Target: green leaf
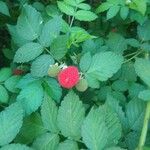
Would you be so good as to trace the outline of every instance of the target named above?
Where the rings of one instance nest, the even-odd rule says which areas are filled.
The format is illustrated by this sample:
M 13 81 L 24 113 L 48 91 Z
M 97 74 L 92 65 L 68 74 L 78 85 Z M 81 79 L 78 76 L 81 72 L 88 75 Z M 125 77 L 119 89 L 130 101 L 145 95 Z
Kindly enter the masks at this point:
M 150 74 L 149 69 L 150 71 L 150 61 L 142 58 L 137 58 L 134 65 L 135 69 L 135 70 L 137 74 L 145 83 L 146 84 L 150 87 Z
M 11 92 L 14 93 L 18 93 L 19 91 L 16 87 L 17 83 L 20 81 L 21 77 L 22 76 L 18 76 L 14 75 L 16 76 L 12 76 L 5 81 L 4 84 L 7 89 Z
M 120 121 L 124 131 L 125 129 L 126 131 L 127 125 L 127 117 L 126 119 L 125 114 L 122 107 L 119 105 L 119 100 L 118 100 L 111 95 L 109 93 L 107 96 L 106 106 L 107 104 L 112 110 L 113 111 L 116 113 Z
M 5 111 L 0 112 L 0 145 L 2 146 L 10 143 L 15 137 L 18 133 L 22 125 L 23 115 L 23 111 L 19 104 L 15 103 L 11 105 L 4 110 Z
M 96 54 L 92 57 L 92 59 L 91 64 L 89 70 L 87 72 L 88 75 L 92 75 L 92 77 L 93 77 L 100 81 L 105 81 L 109 78 L 113 76 L 113 74 L 117 72 L 120 68 L 122 63 L 123 63 L 123 57 L 120 55 L 118 55 L 112 52 L 101 52 Z
M 132 9 L 136 10 L 142 14 L 143 15 L 145 15 L 146 9 L 147 9 L 146 0 L 132 0 L 134 1 L 130 3 L 129 7 Z
M 5 15 L 10 16 L 9 10 L 8 7 L 5 2 L 1 1 L 0 2 L 0 13 L 4 14 Z
M 54 60 L 52 56 L 47 54 L 42 54 L 44 55 L 41 55 L 32 62 L 31 67 L 31 72 L 32 76 L 38 77 L 42 77 L 48 75 L 48 70 L 50 66 L 50 65 L 54 64 Z
M 84 10 L 80 10 L 76 12 L 75 17 L 77 20 L 84 21 L 92 21 L 96 19 L 97 17 L 97 15 L 90 11 Z
M 146 42 L 140 45 L 141 47 L 140 48 L 145 51 L 148 52 L 150 51 L 150 46 L 149 42 Z
M 15 44 L 19 47 L 20 47 L 25 44 L 29 42 L 29 40 L 25 39 L 19 34 L 18 35 L 17 28 L 16 26 L 7 24 L 8 29 L 12 39 Z
M 64 98 L 64 99 L 61 104 L 58 111 L 58 126 L 61 131 L 61 132 L 65 137 L 69 137 L 75 139 L 79 139 L 81 135 L 81 126 L 84 118 L 85 112 L 85 110 L 81 101 L 80 101 L 78 96 L 72 91 L 70 91 Z
M 126 91 L 127 91 L 128 87 L 128 82 L 123 80 L 115 80 L 117 81 L 113 82 L 112 87 L 114 90 L 123 92 Z
M 142 25 L 138 25 L 137 29 L 137 33 L 139 37 L 142 41 L 146 41 L 150 40 L 150 20 L 146 20 Z
M 7 59 L 12 60 L 14 56 L 14 51 L 10 49 L 6 48 L 3 48 L 2 50 L 4 55 Z
M 101 110 L 102 114 L 104 117 L 105 123 L 108 131 L 107 136 L 108 136 L 107 139 L 108 139 L 107 142 L 107 146 L 116 145 L 118 144 L 120 137 L 121 139 L 122 131 L 122 127 L 118 116 L 116 112 L 111 109 L 112 108 L 107 105 L 103 105 L 105 106 L 100 106 L 99 109 Z
M 140 92 L 138 96 L 138 98 L 139 98 L 145 101 L 150 101 L 150 90 L 144 90 Z
M 125 38 L 121 35 L 117 33 L 110 33 L 108 37 L 108 40 L 106 42 L 110 50 L 118 54 L 123 54 L 123 51 L 127 49 L 127 44 Z
M 27 145 L 17 144 L 11 144 L 4 146 L 1 148 L 0 149 L 1 150 L 33 150 L 33 149 L 26 146 Z
M 74 0 L 64 0 L 65 3 L 72 6 L 77 7 L 77 2 Z
M 127 17 L 129 13 L 129 8 L 126 6 L 122 7 L 121 7 L 120 11 L 120 15 L 123 20 L 125 20 Z
M 120 9 L 120 6 L 116 5 L 112 5 L 114 6 L 111 6 L 107 12 L 107 20 L 108 20 L 116 16 Z
M 51 52 L 51 53 L 54 58 L 59 60 L 60 59 L 64 57 L 68 50 L 67 48 L 68 36 L 66 35 L 61 35 L 59 36 L 55 39 L 54 40 L 51 45 L 51 50 L 50 48 Z
M 9 97 L 8 93 L 6 89 L 7 88 L 4 88 L 1 84 L 0 87 L 0 103 L 8 103 Z
M 0 82 L 6 81 L 12 74 L 12 72 L 11 68 L 2 68 L 0 71 Z
M 105 149 L 106 150 L 127 150 L 119 147 L 110 147 Z
M 29 85 L 22 90 L 21 91 L 19 95 L 17 96 L 17 100 L 22 106 L 25 111 L 25 114 L 29 115 L 33 112 L 34 112 L 38 109 L 42 102 L 43 98 L 43 89 L 39 82 L 34 82 L 36 83 L 33 83 Z
M 68 5 L 64 2 L 60 1 L 57 1 L 58 8 L 62 11 L 60 12 L 62 12 L 70 16 L 72 16 L 76 13 L 75 12 L 74 8 Z
M 33 144 L 33 148 L 37 150 L 56 150 L 57 146 L 59 142 L 59 136 L 56 134 L 48 133 L 46 133 L 42 135 L 35 140 Z
M 79 150 L 78 145 L 75 141 L 70 140 L 66 140 L 63 142 L 59 143 L 57 150 Z
M 92 88 L 99 88 L 100 87 L 100 83 L 99 82 L 94 76 L 87 74 L 85 74 L 85 77 L 88 83 L 88 86 Z
M 49 16 L 53 17 L 59 15 L 60 15 L 60 13 L 57 6 L 52 4 L 51 4 L 47 6 L 46 7 L 46 11 Z
M 80 3 L 79 5 L 78 3 L 78 8 L 85 10 L 90 10 L 91 8 L 92 7 L 88 4 L 84 3 Z
M 121 75 L 120 79 L 127 81 L 134 82 L 137 80 L 137 74 L 136 74 L 134 66 L 132 62 L 128 62 L 130 63 L 123 64 L 121 70 Z
M 80 68 L 82 72 L 86 72 L 89 68 L 91 63 L 92 57 L 90 53 L 88 52 L 86 53 L 82 56 L 80 60 L 80 65 L 79 63 L 80 67 Z
M 136 98 L 133 99 L 127 104 L 126 109 L 126 113 L 128 121 L 129 127 L 131 129 L 136 131 L 140 131 L 142 129 L 144 117 L 145 109 L 146 104 L 142 101 Z
M 55 103 L 49 96 L 45 94 L 44 100 L 42 105 L 41 108 L 41 115 L 43 123 L 45 128 L 51 132 L 54 133 L 58 132 L 57 123 L 57 117 L 58 109 Z
M 46 85 L 45 89 L 49 96 L 57 102 L 61 102 L 60 101 L 62 94 L 62 87 L 61 89 L 60 85 L 55 79 L 51 78 L 49 78 L 49 77 L 45 79 Z
M 39 80 L 39 78 L 35 78 L 29 73 L 27 74 L 21 78 L 17 85 L 15 86 L 18 88 L 23 89 L 29 85 L 30 84 Z
M 34 59 L 40 55 L 43 51 L 43 49 L 41 45 L 37 43 L 31 42 L 32 43 L 28 43 L 24 45 L 17 50 L 15 55 L 14 58 L 14 62 L 21 63 L 28 62 Z
M 29 5 L 25 5 L 20 16 L 19 17 L 17 23 L 17 30 L 18 34 L 24 38 L 24 39 L 29 40 L 33 40 L 37 38 L 39 36 L 42 25 L 43 20 L 42 19 L 41 14 L 37 11 L 36 10 L 36 9 Z
M 108 130 L 104 121 L 104 116 L 102 114 L 104 113 L 99 109 L 92 109 L 89 113 L 88 115 L 84 121 L 82 127 L 82 134 L 83 140 L 87 147 L 92 150 L 97 150 L 104 149 L 104 148 L 106 145 L 108 137 Z
M 39 113 L 32 113 L 31 115 L 24 118 L 24 121 L 22 127 L 20 131 L 16 137 L 14 141 L 15 143 L 19 143 L 28 144 L 32 143 L 34 139 L 43 134 L 47 131 L 44 127 L 42 121 L 41 117 Z
M 102 3 L 96 10 L 96 13 L 100 13 L 105 11 L 109 9 L 112 5 L 111 3 L 105 2 L 106 3 Z
M 133 47 L 139 47 L 140 46 L 140 42 L 137 40 L 133 38 L 128 38 L 130 39 L 126 39 L 126 43 L 129 45 Z
M 43 45 L 45 47 L 49 47 L 55 38 L 57 38 L 60 33 L 62 25 L 62 18 L 58 16 L 55 16 L 54 18 L 50 20 L 46 23 L 45 24 L 42 30 L 42 32 L 40 36 L 39 40 L 42 46 Z

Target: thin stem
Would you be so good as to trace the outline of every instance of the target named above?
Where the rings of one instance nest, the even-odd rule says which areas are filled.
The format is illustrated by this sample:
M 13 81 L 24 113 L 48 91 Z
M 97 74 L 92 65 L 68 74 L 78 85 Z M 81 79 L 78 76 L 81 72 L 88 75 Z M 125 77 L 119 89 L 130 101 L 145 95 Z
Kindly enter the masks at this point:
M 143 147 L 145 143 L 148 129 L 148 124 L 150 116 L 150 102 L 147 102 L 146 110 L 144 120 L 143 126 L 140 138 L 139 143 L 138 150 L 143 150 Z
M 73 15 L 73 16 L 70 23 L 70 29 L 72 27 L 75 17 L 75 15 Z M 75 9 L 75 14 L 77 10 L 77 6 Z
M 139 52 L 135 54 L 135 55 L 128 59 L 123 62 L 126 63 L 137 57 L 137 56 L 143 52 L 144 51 L 139 51 Z
M 143 126 L 140 138 L 138 148 L 138 150 L 143 150 L 143 146 L 145 145 L 146 138 L 148 129 L 148 125 L 150 117 L 150 101 L 148 102 L 147 103 L 144 119 Z M 149 59 L 149 53 L 146 53 L 145 55 L 145 59 Z

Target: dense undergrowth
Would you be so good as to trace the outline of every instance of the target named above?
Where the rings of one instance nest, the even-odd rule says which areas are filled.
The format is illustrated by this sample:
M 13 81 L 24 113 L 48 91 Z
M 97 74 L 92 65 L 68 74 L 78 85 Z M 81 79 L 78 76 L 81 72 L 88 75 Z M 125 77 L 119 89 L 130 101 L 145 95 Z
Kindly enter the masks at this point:
M 0 150 L 104 150 L 150 150 L 150 126 L 149 122 L 150 116 L 150 62 L 149 58 L 150 46 L 150 0 L 110 0 L 63 0 L 58 1 L 52 0 L 0 0 L 0 112 Z

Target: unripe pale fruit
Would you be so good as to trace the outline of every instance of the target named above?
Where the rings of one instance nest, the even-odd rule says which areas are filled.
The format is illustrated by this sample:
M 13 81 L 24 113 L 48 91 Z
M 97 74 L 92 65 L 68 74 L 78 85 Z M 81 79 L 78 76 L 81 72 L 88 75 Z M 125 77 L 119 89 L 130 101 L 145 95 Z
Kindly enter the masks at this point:
M 87 80 L 85 79 L 81 79 L 76 86 L 76 89 L 81 92 L 83 92 L 87 90 L 88 86 Z
M 59 66 L 55 65 L 54 65 L 50 66 L 50 68 L 48 70 L 48 75 L 51 77 L 56 77 L 60 71 L 61 70 Z

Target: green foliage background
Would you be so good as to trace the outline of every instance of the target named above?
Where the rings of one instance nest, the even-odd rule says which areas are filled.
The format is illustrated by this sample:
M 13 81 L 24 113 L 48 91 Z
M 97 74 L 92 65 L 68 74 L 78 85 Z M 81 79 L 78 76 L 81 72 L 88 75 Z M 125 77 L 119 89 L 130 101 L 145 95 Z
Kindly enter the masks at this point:
M 149 56 L 150 48 L 150 0 L 102 0 L 98 1 L 92 0 L 17 0 L 0 0 L 0 102 L 0 150 L 136 150 L 150 150 L 150 126 L 149 122 L 150 118 L 150 62 Z M 56 78 L 52 78 L 48 76 L 48 72 L 49 66 L 56 63 L 77 66 L 88 83 L 88 89 L 84 92 L 80 92 L 75 88 L 68 90 L 61 87 Z M 14 73 L 15 69 L 24 71 L 19 75 Z

